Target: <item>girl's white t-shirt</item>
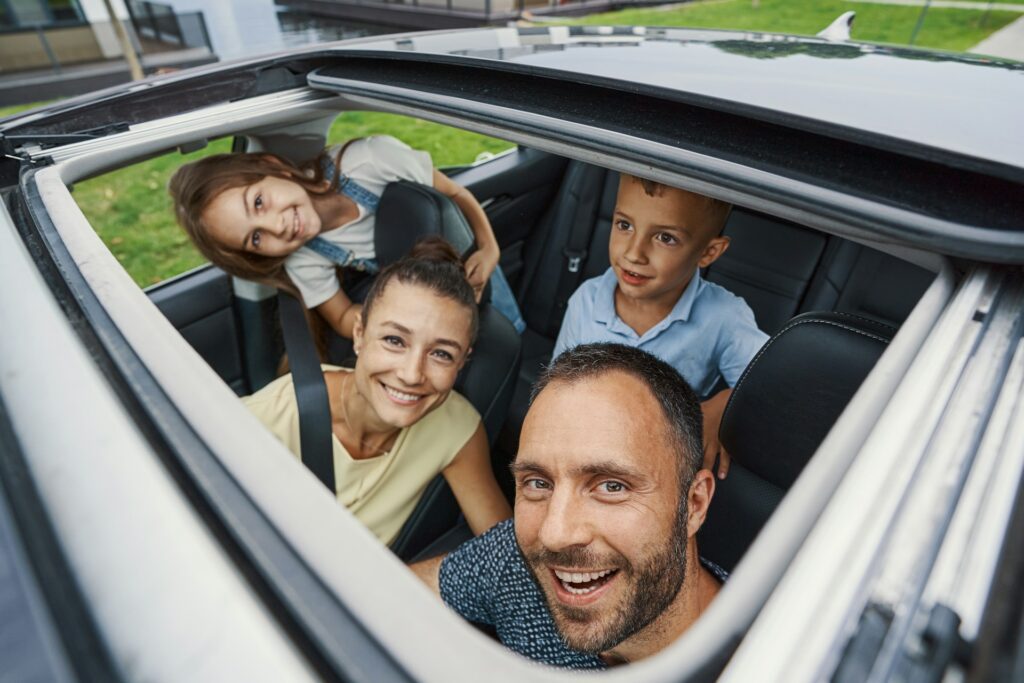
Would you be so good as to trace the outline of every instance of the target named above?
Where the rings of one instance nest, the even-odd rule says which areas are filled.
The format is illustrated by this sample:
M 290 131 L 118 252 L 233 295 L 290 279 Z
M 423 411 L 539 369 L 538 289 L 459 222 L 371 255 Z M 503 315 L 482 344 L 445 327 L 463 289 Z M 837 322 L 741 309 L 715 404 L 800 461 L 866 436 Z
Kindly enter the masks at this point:
M 433 164 L 429 153 L 413 149 L 392 136 L 380 135 L 355 140 L 345 149 L 340 165 L 341 173 L 380 197 L 388 183 L 405 180 L 433 186 Z M 300 293 L 307 308 L 313 308 L 327 301 L 341 289 L 333 262 L 307 247 L 301 247 L 286 258 L 284 265 L 286 271 Z M 319 237 L 352 251 L 356 258 L 375 259 L 374 233 L 375 215 L 358 204 L 359 213 L 356 219 L 344 225 L 322 231 Z M 334 160 L 341 145 L 328 148 L 327 153 Z

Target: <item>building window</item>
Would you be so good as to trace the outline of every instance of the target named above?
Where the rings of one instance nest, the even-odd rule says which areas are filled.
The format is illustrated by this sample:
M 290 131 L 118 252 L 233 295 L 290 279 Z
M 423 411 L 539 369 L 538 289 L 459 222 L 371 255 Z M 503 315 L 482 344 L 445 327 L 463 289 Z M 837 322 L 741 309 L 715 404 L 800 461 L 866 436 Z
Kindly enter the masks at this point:
M 83 19 L 83 15 L 79 6 L 77 0 L 0 0 L 0 29 L 27 29 L 81 23 Z
M 53 22 L 76 22 L 82 20 L 82 16 L 76 0 L 46 0 Z

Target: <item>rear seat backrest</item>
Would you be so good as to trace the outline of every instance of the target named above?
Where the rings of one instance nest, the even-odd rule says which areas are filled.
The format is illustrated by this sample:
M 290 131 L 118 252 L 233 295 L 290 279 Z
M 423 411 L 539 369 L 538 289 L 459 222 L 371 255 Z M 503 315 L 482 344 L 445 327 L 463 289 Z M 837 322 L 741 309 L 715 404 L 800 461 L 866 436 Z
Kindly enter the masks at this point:
M 704 277 L 743 298 L 752 309 L 759 328 L 771 335 L 778 331 L 800 308 L 826 247 L 826 235 L 771 217 L 736 207 L 732 212 L 726 226 L 725 233 L 732 241 L 726 253 L 707 269 Z
M 800 311 L 832 310 L 850 313 L 898 327 L 908 315 L 934 278 L 933 273 L 897 258 L 843 239 L 832 237 L 829 242 L 821 267 L 815 276 Z

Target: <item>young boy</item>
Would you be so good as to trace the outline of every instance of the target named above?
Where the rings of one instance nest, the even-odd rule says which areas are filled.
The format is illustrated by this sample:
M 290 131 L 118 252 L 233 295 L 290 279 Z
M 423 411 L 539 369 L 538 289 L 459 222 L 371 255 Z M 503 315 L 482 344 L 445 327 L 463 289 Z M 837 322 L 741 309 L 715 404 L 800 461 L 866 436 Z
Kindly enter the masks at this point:
M 571 297 L 554 350 L 554 358 L 567 349 L 588 342 L 618 342 L 643 349 L 674 366 L 702 399 L 705 447 L 704 464 L 710 470 L 719 459 L 718 478 L 726 478 L 730 459 L 718 440 L 718 430 L 724 408 L 739 376 L 769 337 L 757 328 L 751 308 L 738 296 L 701 278 L 699 269 L 709 266 L 727 250 L 730 239 L 720 235 L 732 206 L 725 202 L 629 175 L 621 175 L 609 244 L 610 269 L 601 276 L 585 281 Z M 710 396 L 721 378 L 730 387 Z

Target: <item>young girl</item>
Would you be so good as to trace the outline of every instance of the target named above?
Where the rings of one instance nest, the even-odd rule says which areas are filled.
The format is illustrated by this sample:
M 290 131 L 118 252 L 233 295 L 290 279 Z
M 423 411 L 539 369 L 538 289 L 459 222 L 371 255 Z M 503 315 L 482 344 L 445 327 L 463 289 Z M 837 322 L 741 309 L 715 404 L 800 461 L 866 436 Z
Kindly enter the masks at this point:
M 475 338 L 478 322 L 477 306 L 453 248 L 435 236 L 419 242 L 410 255 L 385 268 L 373 284 L 354 325 L 355 368 L 351 371 L 336 366 L 322 365 L 329 396 L 333 437 L 333 459 L 337 498 L 385 543 L 393 542 L 430 481 L 439 473 L 445 476 L 473 532 L 479 534 L 512 514 L 491 470 L 487 438 L 479 414 L 466 399 L 452 389 L 458 373 L 465 362 Z M 291 375 L 285 375 L 244 400 L 248 408 L 297 456 L 301 458 L 298 410 Z
M 492 281 L 492 302 L 521 333 L 525 326 L 508 284 L 498 266 L 499 248 L 485 212 L 470 192 L 435 169 L 428 153 L 414 150 L 391 136 L 371 136 L 327 149 L 316 158 L 298 165 L 272 154 L 225 154 L 208 157 L 180 167 L 169 182 L 177 219 L 204 256 L 232 275 L 262 282 L 299 294 L 308 309 L 315 309 L 336 332 L 351 339 L 354 320 L 360 309 L 343 291 L 335 268 L 344 267 L 376 274 L 374 240 L 375 214 L 379 198 L 387 184 L 401 179 L 431 185 L 455 201 L 472 227 L 478 248 L 465 262 L 465 274 L 478 300 L 487 281 Z

